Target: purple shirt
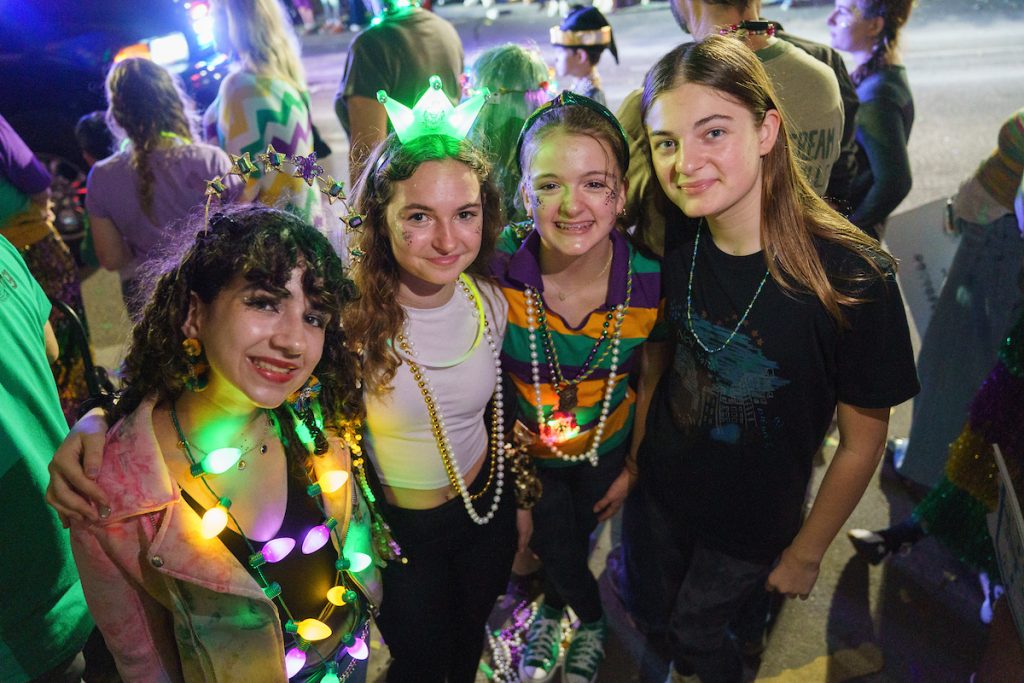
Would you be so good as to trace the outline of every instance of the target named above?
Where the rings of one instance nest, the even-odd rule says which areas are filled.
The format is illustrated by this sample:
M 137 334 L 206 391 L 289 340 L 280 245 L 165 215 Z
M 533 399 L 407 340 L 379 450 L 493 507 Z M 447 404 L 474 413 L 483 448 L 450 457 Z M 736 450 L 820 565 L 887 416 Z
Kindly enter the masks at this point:
M 28 196 L 42 192 L 50 186 L 51 176 L 5 119 L 0 115 L 0 225 L 12 215 L 24 209 L 28 205 Z
M 200 143 L 178 145 L 152 152 L 148 159 L 153 174 L 152 219 L 145 214 L 141 205 L 138 174 L 131 162 L 131 150 L 123 150 L 95 164 L 88 177 L 86 207 L 90 215 L 111 220 L 121 234 L 133 257 L 132 263 L 121 269 L 121 279 L 131 278 L 139 264 L 145 261 L 150 251 L 162 241 L 167 232 L 182 226 L 194 208 L 203 206 L 205 199 L 206 181 L 226 174 L 232 165 L 229 156 L 219 148 Z M 229 190 L 228 196 L 242 187 L 238 176 L 223 179 Z

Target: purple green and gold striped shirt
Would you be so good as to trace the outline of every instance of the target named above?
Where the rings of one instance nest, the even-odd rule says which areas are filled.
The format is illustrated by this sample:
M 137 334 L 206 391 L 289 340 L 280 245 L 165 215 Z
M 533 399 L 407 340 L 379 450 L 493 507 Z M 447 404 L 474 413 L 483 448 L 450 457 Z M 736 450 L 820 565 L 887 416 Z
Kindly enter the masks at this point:
M 660 319 L 660 263 L 640 253 L 617 231 L 612 231 L 613 252 L 606 303 L 586 316 L 580 327 L 571 327 L 555 311 L 547 310 L 547 322 L 564 379 L 571 380 L 577 376 L 600 336 L 609 311 L 627 299 L 627 270 L 632 276 L 630 303 L 622 323 L 616 379 L 599 453 L 604 454 L 621 445 L 630 434 L 633 420 L 635 395 L 627 380 L 639 361 L 639 351 Z M 544 288 L 539 263 L 540 237 L 535 229 L 522 238 L 512 225 L 500 235 L 492 270 L 509 304 L 508 325 L 502 351 L 503 368 L 511 377 L 516 389 L 520 420 L 536 435 L 538 429 L 526 314 L 527 286 L 543 294 Z M 580 432 L 574 437 L 558 445 L 566 455 L 578 455 L 588 450 L 599 418 L 611 359 L 603 347 L 612 342 L 607 338 L 595 355 L 596 371 L 578 385 L 578 404 L 574 411 Z M 539 372 L 544 415 L 549 417 L 556 408 L 558 399 L 538 331 L 535 341 L 540 355 Z M 556 458 L 538 438 L 529 452 L 544 465 L 555 466 L 570 464 Z

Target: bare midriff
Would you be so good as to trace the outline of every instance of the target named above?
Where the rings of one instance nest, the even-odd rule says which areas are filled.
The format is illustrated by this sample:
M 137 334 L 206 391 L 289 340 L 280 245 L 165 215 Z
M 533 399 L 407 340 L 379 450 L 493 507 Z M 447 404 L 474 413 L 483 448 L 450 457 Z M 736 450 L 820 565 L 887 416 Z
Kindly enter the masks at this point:
M 382 485 L 383 493 L 386 501 L 393 506 L 405 509 L 420 510 L 436 509 L 459 495 L 450 485 L 435 489 L 415 489 Z M 469 487 L 476 478 L 487 459 L 485 453 L 485 457 L 479 458 L 469 471 L 463 474 L 463 479 Z

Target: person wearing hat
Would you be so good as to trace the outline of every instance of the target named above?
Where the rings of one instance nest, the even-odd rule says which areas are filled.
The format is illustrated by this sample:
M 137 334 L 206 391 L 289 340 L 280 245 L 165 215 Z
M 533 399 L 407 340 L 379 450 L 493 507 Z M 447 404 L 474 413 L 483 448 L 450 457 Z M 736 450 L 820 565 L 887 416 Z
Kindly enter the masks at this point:
M 618 55 L 611 27 L 604 15 L 594 7 L 575 5 L 559 26 L 550 28 L 550 42 L 556 48 L 555 71 L 559 79 L 575 79 L 571 85 L 562 84 L 568 89 L 605 105 L 606 101 L 596 66 L 606 48 L 618 64 Z

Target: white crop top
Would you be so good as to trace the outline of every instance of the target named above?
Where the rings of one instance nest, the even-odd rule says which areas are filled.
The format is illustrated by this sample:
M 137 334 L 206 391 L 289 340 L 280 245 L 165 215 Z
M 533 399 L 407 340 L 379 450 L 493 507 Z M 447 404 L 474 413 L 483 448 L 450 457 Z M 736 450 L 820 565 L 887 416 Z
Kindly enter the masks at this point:
M 413 360 L 419 365 L 442 417 L 454 455 L 454 464 L 463 476 L 484 456 L 488 443 L 489 422 L 485 423 L 484 411 L 495 390 L 496 375 L 492 350 L 484 337 L 469 356 L 456 365 L 450 365 L 471 348 L 478 329 L 476 307 L 458 285 L 451 299 L 440 307 L 428 309 L 403 307 L 407 317 L 406 335 L 414 354 Z M 394 487 L 425 490 L 443 488 L 449 481 L 431 427 L 423 396 L 406 362 L 397 368 L 391 392 L 381 395 L 366 394 L 366 451 L 382 483 Z M 497 287 L 477 281 L 493 340 L 500 352 L 507 320 L 507 302 Z

